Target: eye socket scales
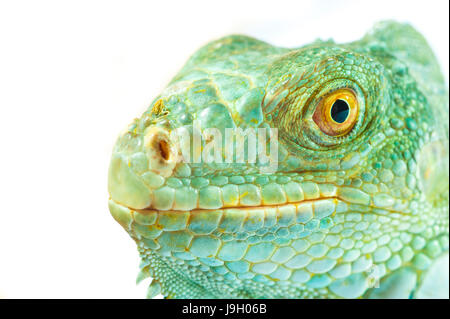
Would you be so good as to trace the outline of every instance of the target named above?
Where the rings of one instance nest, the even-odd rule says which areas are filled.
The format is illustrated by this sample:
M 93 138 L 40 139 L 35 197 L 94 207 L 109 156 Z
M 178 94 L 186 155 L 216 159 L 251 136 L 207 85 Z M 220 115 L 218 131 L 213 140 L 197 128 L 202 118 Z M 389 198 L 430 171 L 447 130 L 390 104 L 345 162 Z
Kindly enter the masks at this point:
M 322 132 L 330 136 L 337 137 L 343 136 L 349 133 L 355 124 L 357 120 L 359 109 L 359 104 L 355 93 L 352 89 L 344 88 L 332 92 L 325 96 L 320 100 L 312 117 L 313 120 Z
M 295 59 L 289 55 L 290 62 L 286 63 L 284 55 L 271 65 L 261 107 L 265 120 L 272 127 L 277 127 L 279 131 L 279 136 L 285 143 L 290 152 L 303 156 L 307 153 L 315 158 L 317 151 L 344 154 L 347 150 L 340 145 L 358 145 L 365 142 L 363 133 L 379 125 L 381 121 L 392 96 L 390 92 L 390 83 L 383 65 L 370 57 L 338 47 L 329 52 L 323 52 L 314 47 L 310 49 L 303 49 L 295 53 Z M 345 102 L 343 109 L 338 107 L 341 102 L 334 103 L 339 99 Z

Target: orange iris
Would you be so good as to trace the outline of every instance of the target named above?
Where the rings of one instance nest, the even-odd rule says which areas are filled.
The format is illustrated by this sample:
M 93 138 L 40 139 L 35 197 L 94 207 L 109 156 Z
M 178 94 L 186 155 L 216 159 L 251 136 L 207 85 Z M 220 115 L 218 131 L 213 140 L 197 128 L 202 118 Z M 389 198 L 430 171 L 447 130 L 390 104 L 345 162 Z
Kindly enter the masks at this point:
M 345 88 L 331 92 L 327 95 L 319 102 L 313 115 L 313 120 L 318 126 L 322 132 L 330 136 L 339 137 L 348 134 L 356 123 L 359 107 L 358 101 L 353 90 Z

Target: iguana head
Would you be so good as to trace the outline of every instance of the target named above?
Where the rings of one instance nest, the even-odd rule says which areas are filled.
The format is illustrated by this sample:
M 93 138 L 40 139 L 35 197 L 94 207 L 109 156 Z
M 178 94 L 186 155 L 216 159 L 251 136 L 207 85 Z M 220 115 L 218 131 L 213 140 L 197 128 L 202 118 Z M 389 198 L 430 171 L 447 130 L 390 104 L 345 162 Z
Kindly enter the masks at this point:
M 424 280 L 421 275 L 448 246 L 448 97 L 438 64 L 423 37 L 408 25 L 387 22 L 379 24 L 361 40 L 345 44 L 321 41 L 296 49 L 279 48 L 246 36 L 230 36 L 213 42 L 198 50 L 141 117 L 133 121 L 119 137 L 113 152 L 109 173 L 110 212 L 136 242 L 142 258 L 142 276 L 154 277 L 149 296 L 160 292 L 169 297 L 354 297 L 384 295 L 387 289 L 370 289 L 375 281 L 383 279 L 382 283 L 396 281 L 409 294 Z M 228 129 L 243 134 L 240 148 Z M 202 133 L 200 144 L 193 142 L 196 132 Z

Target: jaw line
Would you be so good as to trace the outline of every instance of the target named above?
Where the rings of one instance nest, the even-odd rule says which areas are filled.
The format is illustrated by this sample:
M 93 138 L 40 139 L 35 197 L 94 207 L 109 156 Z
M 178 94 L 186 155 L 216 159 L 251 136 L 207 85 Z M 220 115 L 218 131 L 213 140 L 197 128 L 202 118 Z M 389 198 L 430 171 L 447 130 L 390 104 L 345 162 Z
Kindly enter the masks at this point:
M 117 201 L 110 197 L 109 200 L 120 206 L 129 210 L 143 214 L 156 213 L 156 214 L 173 213 L 190 213 L 194 214 L 196 213 L 219 212 L 231 211 L 238 212 L 240 211 L 245 212 L 268 209 L 277 209 L 289 206 L 300 206 L 320 202 L 326 200 L 334 200 L 336 206 L 339 202 L 349 205 L 354 204 L 336 196 L 330 196 L 328 197 L 321 197 L 313 199 L 309 199 L 296 202 L 292 202 L 281 204 L 250 206 L 226 206 L 218 208 L 209 209 L 203 208 L 197 208 L 190 210 L 179 210 L 173 209 L 165 210 L 161 210 L 153 208 L 137 209 L 129 207 Z M 391 209 L 384 207 L 380 207 L 372 205 L 368 205 L 356 204 L 370 209 L 370 211 L 365 213 L 380 215 L 372 210 L 375 209 L 382 210 L 391 213 L 406 215 L 409 213 L 407 212 Z M 336 211 L 330 215 L 333 216 L 337 213 Z M 351 210 L 347 209 L 340 212 L 339 213 Z
M 300 201 L 281 204 L 262 205 L 254 206 L 226 206 L 218 208 L 209 209 L 203 208 L 197 208 L 190 210 L 178 210 L 174 209 L 164 210 L 160 210 L 152 208 L 140 209 L 135 209 L 127 207 L 128 209 L 144 213 L 147 212 L 154 212 L 159 213 L 170 212 L 177 213 L 175 212 L 184 213 L 208 212 L 227 211 L 233 210 L 240 211 L 246 211 L 266 209 L 271 208 L 275 209 L 289 206 L 293 206 L 306 205 L 310 203 L 318 202 L 326 200 L 334 199 L 336 204 L 342 200 L 335 196 L 331 196 L 329 197 L 323 197 L 312 199 L 304 200 Z M 118 204 L 123 206 L 122 204 L 115 202 Z

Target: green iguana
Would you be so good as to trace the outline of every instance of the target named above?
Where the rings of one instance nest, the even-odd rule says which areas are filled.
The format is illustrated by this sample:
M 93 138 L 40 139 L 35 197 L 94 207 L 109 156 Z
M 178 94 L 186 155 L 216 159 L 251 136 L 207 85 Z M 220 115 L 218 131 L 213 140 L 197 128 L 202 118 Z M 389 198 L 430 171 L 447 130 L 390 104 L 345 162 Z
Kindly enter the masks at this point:
M 294 49 L 276 47 L 248 36 L 234 35 L 211 42 L 197 51 L 140 118 L 134 120 L 120 136 L 114 148 L 109 170 L 110 212 L 136 242 L 142 261 L 138 280 L 152 276 L 148 297 L 160 294 L 169 298 L 419 298 L 449 297 L 448 264 L 449 233 L 448 92 L 436 58 L 422 36 L 409 25 L 382 21 L 359 41 L 343 44 L 323 40 Z M 264 161 L 249 162 L 251 153 L 245 148 L 230 158 L 222 151 L 210 161 L 181 160 L 179 142 L 171 133 L 180 128 L 192 133 L 196 122 L 203 128 L 212 128 L 221 133 L 228 129 L 276 129 L 276 166 L 269 172 L 262 169 Z M 200 153 L 206 149 L 209 137 L 205 137 L 197 147 Z M 233 147 L 237 142 L 223 138 L 217 142 Z M 249 144 L 250 138 L 248 133 L 244 138 L 245 145 Z M 195 145 L 188 144 L 189 150 L 195 152 Z

